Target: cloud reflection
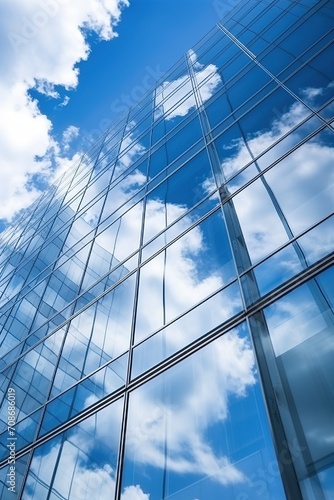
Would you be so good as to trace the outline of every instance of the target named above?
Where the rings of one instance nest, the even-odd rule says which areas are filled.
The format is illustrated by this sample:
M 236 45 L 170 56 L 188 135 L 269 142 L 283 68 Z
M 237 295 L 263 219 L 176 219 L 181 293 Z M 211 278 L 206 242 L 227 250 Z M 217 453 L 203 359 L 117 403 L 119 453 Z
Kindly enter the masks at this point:
M 187 74 L 171 81 L 165 81 L 157 88 L 155 102 L 156 109 L 155 118 L 164 115 L 165 120 L 170 120 L 176 117 L 181 117 L 186 116 L 189 111 L 197 106 L 194 93 L 193 93 L 191 80 Z M 222 80 L 218 72 L 218 68 L 213 63 L 206 66 L 199 63 L 195 52 L 189 50 L 189 59 L 192 65 L 197 84 L 200 88 L 199 92 L 203 103 L 207 101 L 213 94 L 215 90 Z

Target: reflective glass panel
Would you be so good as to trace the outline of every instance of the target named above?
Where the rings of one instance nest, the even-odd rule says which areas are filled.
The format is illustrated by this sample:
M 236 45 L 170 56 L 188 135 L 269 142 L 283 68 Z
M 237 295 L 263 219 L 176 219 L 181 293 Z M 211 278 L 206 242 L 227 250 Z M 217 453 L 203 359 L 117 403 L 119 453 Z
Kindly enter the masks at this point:
M 23 495 L 25 499 L 54 500 L 64 498 L 71 500 L 105 500 L 114 498 L 115 482 L 115 471 L 117 460 L 118 445 L 123 402 L 120 400 L 105 408 L 35 450 L 26 481 Z
M 276 302 L 264 311 L 274 352 L 281 383 L 290 413 L 286 415 L 286 409 L 282 407 L 282 416 L 290 444 L 295 443 L 294 447 L 299 449 L 298 454 L 294 449 L 294 459 L 296 470 L 306 499 L 318 498 L 317 492 L 321 492 L 322 498 L 330 500 L 332 496 L 332 487 L 331 472 L 333 468 L 333 414 L 334 396 L 333 385 L 334 373 L 333 369 L 334 331 L 334 298 L 333 289 L 334 269 L 332 267 Z
M 122 484 L 124 492 L 135 483 L 143 498 L 154 500 L 165 498 L 184 500 L 202 499 L 207 500 L 226 498 L 238 500 L 242 498 L 285 499 L 278 471 L 278 465 L 275 458 L 249 336 L 245 325 L 241 325 L 131 393 L 128 419 Z

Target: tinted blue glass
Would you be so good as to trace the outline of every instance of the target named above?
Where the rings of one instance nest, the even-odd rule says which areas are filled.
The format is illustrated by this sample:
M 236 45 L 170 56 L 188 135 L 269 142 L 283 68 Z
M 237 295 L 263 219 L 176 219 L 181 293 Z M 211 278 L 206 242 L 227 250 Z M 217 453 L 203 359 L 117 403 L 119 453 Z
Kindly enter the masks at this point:
M 27 454 L 15 461 L 15 486 L 10 485 L 10 479 L 8 475 L 8 469 L 6 468 L 0 469 L 0 495 L 3 500 L 12 500 L 16 495 L 17 499 L 22 486 L 26 469 L 29 462 L 29 454 Z M 7 488 L 14 488 L 14 490 L 10 490 Z
M 254 21 L 262 16 L 263 11 L 267 10 L 267 6 L 265 3 L 261 2 L 252 2 L 249 6 L 248 13 L 244 8 L 242 19 L 244 26 L 248 26 L 248 25 L 252 26 Z M 234 18 L 238 19 L 239 15 L 235 15 Z
M 12 367 L 5 370 L 2 374 L 3 380 L 7 387 L 14 387 L 16 394 L 16 400 L 18 408 L 16 412 L 16 419 L 19 421 L 42 405 L 46 400 L 49 393 L 51 381 L 57 364 L 62 342 L 64 335 L 64 330 L 60 330 L 40 344 L 34 349 L 28 352 Z M 2 411 L 5 415 L 6 403 L 6 398 L 4 398 L 2 405 Z
M 297 56 L 333 28 L 332 20 L 329 16 L 325 15 L 321 12 L 316 12 L 311 16 L 305 19 L 303 23 L 285 39 L 283 39 L 280 43 L 283 48 Z
M 277 472 L 278 468 L 274 455 L 260 389 L 255 369 L 253 354 L 246 328 L 242 325 L 131 393 L 126 439 L 125 458 L 122 486 L 128 489 L 133 483 L 152 500 L 170 497 L 185 500 L 223 498 L 252 498 L 281 499 L 285 498 Z
M 211 128 L 214 128 L 216 125 L 230 116 L 233 110 L 228 100 L 225 90 L 223 90 L 207 102 L 205 106 L 205 110 L 208 117 Z M 232 115 L 230 122 L 234 121 Z M 226 126 L 229 124 L 227 122 Z
M 217 208 L 220 200 L 217 191 L 211 196 L 207 197 L 207 199 L 192 209 L 189 213 L 187 212 L 170 225 L 164 232 L 160 232 L 154 239 L 149 241 L 147 245 L 143 247 L 142 256 L 142 262 L 146 260 L 160 249 L 165 246 L 176 238 L 182 233 L 189 229 L 193 224 L 215 208 Z M 160 223 L 162 229 L 165 223 L 163 212 L 160 218 Z M 155 219 L 153 219 L 149 229 L 152 230 L 153 235 L 156 230 L 153 223 Z M 150 218 L 148 210 L 147 213 L 146 222 L 149 222 Z M 178 216 L 177 211 L 174 215 Z
M 324 257 L 334 248 L 333 228 L 334 220 L 334 216 L 331 216 L 323 222 L 319 224 L 302 236 L 270 257 L 250 271 L 247 277 L 242 277 L 242 283 L 250 279 L 255 275 L 260 295 L 264 295 L 304 270 Z
M 256 134 L 247 141 L 255 157 L 257 155 L 256 164 L 253 163 L 239 173 L 232 174 L 227 183 L 229 193 L 233 193 L 240 188 L 263 170 L 269 167 L 292 148 L 302 141 L 316 130 L 323 126 L 321 122 L 316 116 L 312 116 L 310 119 L 304 118 L 302 124 L 298 127 L 298 121 L 303 118 L 303 108 L 298 105 L 291 108 L 281 115 L 277 112 L 277 119 L 273 120 L 271 130 L 262 134 Z M 233 166 L 232 173 L 239 165 L 238 156 L 241 156 L 242 148 L 237 155 L 229 160 L 230 165 Z M 286 133 L 289 127 L 294 127 L 290 132 Z M 271 146 L 272 141 L 275 141 L 273 146 Z
M 107 407 L 35 450 L 23 494 L 24 498 L 37 498 L 41 500 L 49 498 L 50 493 L 53 498 L 60 497 L 68 499 L 77 499 L 88 500 L 93 499 L 102 500 L 114 498 L 116 458 L 118 449 L 118 443 L 123 402 L 120 400 Z M 112 436 L 108 435 L 111 427 L 113 429 Z
M 128 356 L 124 355 L 109 363 L 106 367 L 102 368 L 89 377 L 85 378 L 84 380 L 67 391 L 62 393 L 50 402 L 47 405 L 40 430 L 38 435 L 44 435 L 70 419 L 76 416 L 98 401 L 106 396 L 111 394 L 125 384 L 126 372 Z M 99 356 L 96 352 L 94 356 Z
M 322 48 L 331 43 L 332 39 L 332 34 L 328 33 L 311 45 L 304 51 L 299 53 L 298 56 L 290 52 L 288 48 L 284 49 L 281 45 L 275 46 L 270 46 L 263 54 L 260 59 L 262 64 L 269 70 L 271 71 L 283 81 L 295 71 L 297 71 L 302 65 L 306 63 L 316 54 L 321 51 Z
M 333 212 L 332 184 L 334 180 L 330 172 L 332 167 L 334 155 L 333 143 L 334 137 L 332 133 L 325 130 L 318 134 L 283 160 L 266 174 L 265 176 L 273 192 L 277 199 L 292 230 L 296 234 Z
M 190 121 L 188 119 L 182 126 L 178 128 L 164 144 L 160 145 L 159 149 L 152 154 L 150 161 L 150 177 L 153 177 L 164 169 L 177 158 L 190 148 L 202 137 L 200 123 L 197 117 L 196 117 Z
M 216 25 L 201 41 L 202 42 L 197 43 L 193 49 L 193 51 L 196 55 L 201 64 L 206 66 L 216 62 L 218 57 L 222 50 L 226 49 L 226 47 L 229 43 L 228 39 L 224 38 L 222 33 Z
M 135 277 L 131 276 L 96 302 L 82 312 L 72 320 L 69 326 L 54 380 L 51 395 L 54 396 L 102 365 L 128 349 L 131 330 L 133 300 Z
M 242 70 L 245 69 L 245 71 L 249 70 L 250 66 L 252 66 L 250 58 L 241 51 L 241 49 L 237 48 L 233 44 L 232 47 L 233 54 L 236 50 L 236 56 L 232 58 L 230 62 L 219 72 L 222 77 L 224 83 L 228 83 L 231 87 L 234 79 L 239 79 L 242 73 Z
M 42 416 L 42 409 L 40 409 L 31 414 L 16 424 L 15 429 L 15 455 L 22 449 L 31 444 L 34 440 L 36 436 L 38 427 Z M 8 445 L 10 441 L 7 437 L 10 437 L 8 433 L 8 429 L 6 426 L 6 430 L 0 435 L 0 461 L 4 460 L 8 463 L 8 454 L 9 450 Z M 15 489 L 19 490 L 19 485 L 15 485 L 18 487 Z
M 334 72 L 332 66 L 326 63 L 334 57 L 334 42 L 329 47 L 325 48 L 321 53 L 316 56 L 306 65 L 298 71 L 295 75 L 288 79 L 286 83 L 287 87 L 297 94 L 302 99 L 306 101 L 312 108 L 316 109 L 326 102 L 334 97 L 334 88 L 333 84 L 334 76 Z
M 1 497 L 7 498 L 7 389 L 14 386 L 16 393 L 16 449 L 35 453 L 27 471 L 28 456 L 17 459 L 17 486 L 27 477 L 24 494 L 17 492 L 18 499 L 113 498 L 116 483 L 121 500 L 176 499 L 284 499 L 260 391 L 266 395 L 287 498 L 299 499 L 299 482 L 303 498 L 313 500 L 332 498 L 334 468 L 330 410 L 333 405 L 331 359 L 333 330 L 332 269 L 316 276 L 316 270 L 330 265 L 334 248 L 332 180 L 333 95 L 332 34 L 333 9 L 330 1 L 244 0 L 178 62 L 147 96 L 137 86 L 133 91 L 140 99 L 64 174 L 62 178 L 7 230 L 0 243 L 0 370 L 1 410 L 0 415 Z M 251 343 L 252 336 L 263 381 L 259 385 Z M 125 397 L 124 414 L 121 401 L 97 412 L 108 401 Z M 218 16 L 230 3 L 213 1 Z M 33 452 L 39 435 L 46 443 Z M 125 462 L 117 447 L 125 442 Z M 222 26 L 239 38 L 231 41 Z M 288 441 L 293 461 L 286 462 Z M 68 431 L 55 439 L 59 426 Z M 276 81 L 257 62 L 279 77 Z M 123 485 L 117 483 L 124 469 Z M 281 408 L 282 423 L 276 418 Z
M 208 157 L 206 151 L 202 151 L 188 162 L 165 181 L 148 194 L 146 201 L 144 243 L 151 238 L 158 232 L 164 229 L 174 221 L 181 216 L 198 202 L 203 199 L 210 189 L 214 189 L 214 181 Z
M 156 108 L 155 113 L 155 118 L 158 122 L 157 124 L 158 128 L 154 134 L 154 142 L 159 138 L 159 124 L 163 121 L 165 122 L 163 130 L 165 134 L 182 122 L 182 118 L 186 116 L 190 110 L 194 110 L 196 103 L 193 94 L 191 81 L 187 71 L 187 73 L 173 80 L 163 82 L 162 85 L 157 88 L 155 99 Z
M 332 434 L 332 411 L 334 396 L 332 380 L 334 376 L 332 359 L 334 318 L 333 311 L 334 299 L 332 286 L 334 275 L 332 267 L 313 280 L 308 282 L 266 309 L 265 314 L 281 380 L 291 413 L 292 425 L 284 416 L 283 418 L 290 444 L 297 441 L 300 452 L 295 455 L 295 465 L 299 478 L 302 483 L 306 498 L 312 498 L 312 489 L 320 482 L 323 498 L 330 499 L 332 483 L 328 474 L 317 475 L 318 471 L 330 471 L 333 466 L 332 446 L 329 439 Z M 311 475 L 310 480 L 304 481 L 306 475 Z
M 137 341 L 141 339 L 195 305 L 230 281 L 236 275 L 225 225 L 221 211 L 217 211 L 209 217 L 189 231 L 149 262 L 143 266 L 140 272 L 139 297 L 137 306 L 136 337 Z
M 175 320 L 139 345 L 134 350 L 134 354 L 132 370 L 132 377 L 134 378 L 156 365 L 165 360 L 192 342 L 214 329 L 242 311 L 242 303 L 238 284 L 234 282 L 195 307 L 180 318 Z
M 270 18 L 270 22 L 268 27 L 265 27 L 264 31 L 261 33 L 261 37 L 263 38 L 270 44 L 276 40 L 279 36 L 285 37 L 287 32 L 295 28 L 296 23 L 298 23 L 298 19 L 294 14 L 287 11 L 283 12 L 273 20 L 271 9 L 267 13 L 267 22 Z M 291 4 L 289 7 L 291 8 Z

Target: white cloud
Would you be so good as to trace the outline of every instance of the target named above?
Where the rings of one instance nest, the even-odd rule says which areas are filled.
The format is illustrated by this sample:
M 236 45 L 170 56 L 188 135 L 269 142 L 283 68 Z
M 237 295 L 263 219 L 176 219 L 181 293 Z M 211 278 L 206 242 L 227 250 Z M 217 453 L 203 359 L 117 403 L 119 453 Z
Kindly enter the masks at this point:
M 123 500 L 149 500 L 150 496 L 149 494 L 144 494 L 139 485 L 133 486 L 135 485 L 132 485 L 125 488 L 123 493 L 121 497 L 122 499 Z
M 285 113 L 281 115 L 279 119 L 273 120 L 270 130 L 266 132 L 258 131 L 251 137 L 247 137 L 248 146 L 254 157 L 258 156 L 260 153 L 268 148 L 276 141 L 303 120 L 309 113 L 307 109 L 298 102 L 289 108 Z M 251 157 L 245 143 L 244 139 L 241 138 L 224 145 L 223 149 L 227 151 L 235 151 L 234 155 L 228 156 L 228 159 L 222 161 L 221 166 L 227 179 L 228 179 L 237 172 L 245 165 L 251 161 Z M 280 146 L 269 152 L 265 157 L 267 165 L 279 157 Z M 295 142 L 295 136 L 299 133 L 298 131 L 287 139 L 284 143 L 285 150 Z M 262 167 L 262 160 L 260 157 L 258 164 Z
M 184 75 L 175 80 L 163 82 L 157 90 L 156 101 L 157 110 L 156 115 L 156 119 L 164 113 L 166 121 L 167 120 L 180 116 L 185 116 L 192 108 L 196 107 L 196 102 L 195 97 L 192 91 L 192 85 L 188 75 Z M 218 69 L 213 63 L 205 67 L 197 61 L 197 56 L 193 51 L 189 51 L 189 58 L 193 66 L 195 78 L 198 86 L 202 101 L 205 102 L 210 98 L 221 81 L 221 76 L 217 73 Z
M 0 41 L 2 48 L 0 70 L 1 74 L 0 95 L 0 195 L 2 202 L 0 208 L 0 217 L 10 220 L 19 209 L 26 207 L 40 194 L 39 186 L 34 181 L 34 174 L 43 174 L 44 180 L 53 181 L 54 172 L 62 158 L 52 137 L 52 122 L 38 109 L 38 102 L 30 97 L 29 90 L 34 89 L 53 98 L 58 98 L 59 94 L 55 86 L 61 86 L 71 90 L 77 86 L 79 73 L 76 64 L 88 58 L 90 49 L 85 37 L 87 30 L 94 30 L 101 39 L 108 40 L 116 35 L 114 28 L 120 18 L 122 7 L 129 5 L 128 0 L 85 0 L 78 2 L 71 0 L 4 0 L 0 7 Z M 67 105 L 66 97 L 61 105 Z
M 323 89 L 319 88 L 308 87 L 308 88 L 303 89 L 301 93 L 302 93 L 302 95 L 311 100 L 315 97 L 323 94 Z
M 67 95 L 66 95 L 63 100 L 58 106 L 60 107 L 64 107 L 67 106 L 68 103 L 70 99 L 71 98 Z
M 79 133 L 79 128 L 72 125 L 69 125 L 64 131 L 62 135 L 62 144 L 65 150 L 69 150 L 70 144 L 74 139 L 78 137 Z
M 128 424 L 127 449 L 128 456 L 134 458 L 136 465 L 143 464 L 161 468 L 165 468 L 164 445 L 165 436 L 168 436 L 168 470 L 177 474 L 197 474 L 201 476 L 207 476 L 212 480 L 223 485 L 239 483 L 247 480 L 236 464 L 234 464 L 226 454 L 218 453 L 216 446 L 207 437 L 206 433 L 212 425 L 226 422 L 230 414 L 230 397 L 242 398 L 247 396 L 248 389 L 255 384 L 253 353 L 248 341 L 235 331 L 230 332 L 202 351 L 190 370 L 188 364 L 179 365 L 176 375 L 168 381 L 169 393 L 168 404 L 159 390 L 155 390 L 153 386 L 139 390 L 131 395 L 130 412 Z M 172 340 L 167 337 L 165 342 Z

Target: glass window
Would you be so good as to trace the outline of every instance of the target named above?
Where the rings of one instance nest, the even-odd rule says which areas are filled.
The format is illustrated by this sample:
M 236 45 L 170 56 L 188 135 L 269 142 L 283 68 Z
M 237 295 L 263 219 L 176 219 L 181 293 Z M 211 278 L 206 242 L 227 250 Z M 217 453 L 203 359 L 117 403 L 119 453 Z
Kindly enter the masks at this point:
M 281 90 L 275 92 L 279 92 L 282 94 L 282 98 L 280 99 L 278 94 L 277 99 L 280 104 L 278 109 L 276 103 L 268 101 L 263 104 L 264 99 L 274 99 L 269 96 L 277 89 L 277 84 L 271 79 L 266 85 L 260 87 L 245 100 L 240 102 L 236 107 L 232 106 L 232 103 L 229 99 L 228 103 L 229 111 L 226 116 L 222 116 L 223 120 L 213 129 L 212 134 L 215 137 L 221 133 L 226 131 L 236 120 L 241 119 L 245 116 L 247 121 L 247 113 L 250 112 L 253 116 L 249 126 L 249 133 L 255 132 L 262 113 L 263 115 L 263 120 L 267 128 L 269 123 L 273 121 L 277 115 L 277 113 L 281 114 L 283 107 L 289 103 L 290 96 L 286 97 L 286 93 Z M 261 113 L 254 114 L 258 107 L 262 107 Z M 215 113 L 212 105 L 212 111 L 209 109 L 209 116 Z M 228 100 L 230 90 L 226 95 Z M 218 94 L 218 103 L 220 98 Z
M 273 198 L 271 193 L 260 178 L 247 187 L 233 198 L 233 202 L 237 217 L 247 246 L 249 256 L 253 263 L 267 255 L 288 240 L 288 236 L 281 219 L 276 210 L 272 202 Z
M 15 454 L 17 455 L 19 451 L 29 445 L 34 441 L 41 418 L 43 409 L 39 409 L 16 423 L 15 428 Z M 8 461 L 9 449 L 7 446 L 10 440 L 8 438 L 10 437 L 7 425 L 6 426 L 6 430 L 0 436 L 0 460 L 6 460 L 7 464 L 7 474 L 9 471 L 9 466 Z M 16 491 L 19 491 L 19 486 L 16 479 Z M 14 497 L 12 495 L 8 495 L 9 500 Z M 1 499 L 8 497 L 0 495 Z M 17 402 L 21 405 L 21 400 Z M 5 423 L 7 424 L 7 418 Z M 8 482 L 7 487 L 8 489 Z
M 11 487 L 10 483 L 8 482 L 9 476 L 7 475 L 9 472 L 8 466 L 3 467 L 0 471 L 0 496 L 2 500 L 11 500 L 14 498 L 19 498 L 19 493 L 22 487 L 25 472 L 27 467 L 29 463 L 30 454 L 27 454 L 20 458 L 16 458 L 15 465 L 15 487 L 14 491 L 9 491 L 8 488 Z
M 261 18 L 262 14 L 263 16 L 263 11 L 267 8 L 266 4 L 265 4 L 261 2 L 249 2 L 247 5 L 248 9 L 242 9 L 242 16 L 243 26 L 252 26 L 255 20 Z M 234 19 L 238 19 L 239 15 L 237 14 L 233 16 Z M 239 21 L 237 25 L 240 25 Z
M 332 252 L 334 247 L 334 215 L 333 215 L 298 239 L 299 244 L 305 253 L 309 265 L 311 265 Z
M 114 360 L 110 363 L 65 392 L 61 394 L 47 404 L 39 434 L 40 436 L 44 435 L 59 426 L 88 408 L 99 400 L 111 394 L 125 384 L 128 358 L 128 353 Z
M 85 275 L 82 287 L 83 290 L 90 286 L 117 265 L 126 259 L 139 248 L 139 243 L 141 231 L 142 215 L 142 203 L 138 203 L 96 236 L 89 256 L 88 263 L 86 259 Z
M 131 393 L 130 397 L 122 485 L 125 492 L 135 483 L 142 497 L 154 500 L 169 498 L 181 500 L 208 500 L 226 498 L 238 500 L 242 498 L 285 499 L 279 475 L 256 371 L 253 352 L 245 325 L 241 325 Z
M 2 373 L 3 383 L 15 388 L 17 405 L 17 410 L 16 417 L 18 422 L 42 405 L 48 397 L 51 383 L 56 368 L 64 334 L 64 329 L 57 332 L 35 348 L 27 353 L 14 365 L 6 370 Z M 3 400 L 2 413 L 4 414 L 7 409 L 6 400 Z
M 214 181 L 209 160 L 205 149 L 186 163 L 182 168 L 178 170 L 164 182 L 147 195 L 145 218 L 145 225 L 144 242 L 149 239 L 172 223 L 203 198 L 208 192 L 208 190 L 214 188 Z
M 163 361 L 192 342 L 199 338 L 239 313 L 243 309 L 238 283 L 235 282 L 212 296 L 188 312 L 183 316 L 162 329 L 139 345 L 134 349 L 134 353 L 132 371 L 132 377 L 134 378 Z
M 101 220 L 102 221 L 98 228 L 101 233 L 104 229 L 121 216 L 129 209 L 135 205 L 144 195 L 144 191 L 143 187 L 145 179 L 141 173 L 135 170 L 130 173 L 110 190 L 107 196 L 105 206 L 104 204 Z
M 135 123 L 139 131 L 143 133 L 151 128 L 153 110 L 152 109 L 154 102 L 154 93 L 152 90 L 146 93 L 146 97 L 137 101 L 135 105 L 130 108 L 129 112 L 128 123 Z M 138 94 L 140 92 L 136 92 L 136 90 L 139 91 L 139 87 L 134 87 L 133 92 Z
M 223 83 L 229 84 L 229 88 L 239 87 L 239 93 L 240 91 L 240 78 L 243 82 L 242 86 L 243 90 L 241 93 L 246 90 L 244 84 L 244 78 L 241 77 L 246 72 L 253 67 L 253 63 L 249 57 L 237 47 L 233 44 L 230 49 L 234 54 L 236 51 L 237 55 L 232 58 L 227 65 L 222 68 L 219 72 L 222 78 Z M 254 86 L 256 85 L 254 81 L 250 80 Z M 239 95 L 239 100 L 243 96 Z M 245 67 L 245 71 L 240 71 L 244 69 Z M 239 84 L 236 82 L 239 81 Z
M 111 171 L 109 169 L 103 173 L 92 183 L 88 186 L 83 197 L 81 205 L 80 210 L 87 214 L 94 213 L 100 213 L 102 204 L 105 196 L 106 191 L 106 187 L 109 183 L 111 175 Z M 93 217 L 85 216 L 88 223 L 89 219 L 93 220 Z
M 135 277 L 132 275 L 82 312 L 71 321 L 66 337 L 53 385 L 52 397 L 65 390 L 75 382 L 128 349 L 131 330 Z
M 215 93 L 212 99 L 208 100 L 208 101 L 205 105 L 205 109 L 211 128 L 213 128 L 221 122 L 224 121 L 226 127 L 234 121 L 233 115 L 231 116 L 233 109 L 229 103 L 225 89 L 221 89 L 217 94 Z M 228 119 L 226 118 L 231 117 Z
M 329 62 L 333 60 L 334 54 L 334 43 L 323 50 L 292 76 L 285 82 L 286 86 L 294 92 L 314 109 L 318 108 L 334 97 L 334 86 L 333 82 L 334 78 L 334 72 L 332 66 Z
M 193 51 L 197 56 L 201 64 L 206 65 L 215 64 L 218 56 L 222 51 L 226 51 L 226 47 L 229 43 L 229 41 L 224 35 L 220 29 L 216 25 L 202 40 L 193 47 Z
M 306 267 L 305 256 L 300 248 L 298 241 L 297 243 L 289 245 L 265 261 L 254 268 L 254 272 L 259 290 L 261 296 L 265 295 L 294 276 L 302 271 Z M 251 278 L 251 272 L 247 275 Z
M 225 178 L 228 178 L 244 166 L 252 161 L 252 157 L 248 148 L 245 135 L 238 123 L 229 128 L 213 142 L 214 144 L 220 161 L 220 165 L 223 171 Z
M 250 65 L 239 77 L 237 81 L 232 81 L 228 83 L 227 87 L 227 95 L 230 103 L 233 109 L 235 109 L 242 105 L 242 104 L 255 94 L 267 84 L 271 82 L 271 78 L 260 68 L 253 61 L 249 63 Z M 245 85 L 245 81 L 247 78 L 247 85 Z
M 77 211 L 80 205 L 84 192 L 86 186 L 89 178 L 89 172 L 87 167 L 86 173 L 81 179 L 76 181 L 74 185 L 69 190 L 65 195 L 63 201 L 63 205 L 71 209 L 75 212 Z
M 140 269 L 140 281 L 138 302 L 137 306 L 136 327 L 136 338 L 139 340 L 157 329 L 164 324 L 164 307 L 162 299 L 163 295 L 164 267 L 164 252 L 162 252 Z
M 331 127 L 333 128 L 334 108 L 334 97 L 328 104 L 319 111 L 319 114 L 328 121 L 328 125 L 329 124 L 331 123 Z
M 156 175 L 161 172 L 171 163 L 177 158 L 191 148 L 202 138 L 202 131 L 197 114 L 194 118 L 187 120 L 173 132 L 171 136 L 167 136 L 164 143 L 160 145 L 159 149 L 155 150 L 151 155 L 149 173 L 151 179 Z
M 193 208 L 190 212 L 183 215 L 165 231 L 161 235 L 161 233 L 144 247 L 142 253 L 142 262 L 144 261 L 160 249 L 169 243 L 183 232 L 185 231 L 198 220 L 216 207 L 217 207 L 220 201 L 219 194 L 216 192 L 201 203 Z M 159 222 L 159 226 L 164 229 L 165 223 L 164 214 L 160 214 L 158 219 L 153 206 L 149 207 L 153 211 L 152 217 L 153 217 L 149 224 L 149 228 L 152 234 L 147 233 L 147 238 L 153 235 L 157 230 L 156 224 Z M 146 222 L 151 216 L 147 209 L 146 216 Z M 176 213 L 172 215 L 178 216 L 180 214 Z
M 189 111 L 195 107 L 196 103 L 190 78 L 187 73 L 176 80 L 163 82 L 156 90 L 155 102 L 156 106 L 155 117 L 156 119 L 160 118 L 167 122 L 179 117 L 183 117 L 187 115 Z
M 333 28 L 333 21 L 330 16 L 323 14 L 320 9 L 316 12 L 313 12 L 312 15 L 307 18 L 305 16 L 305 21 L 295 30 L 287 36 L 284 40 L 280 41 L 280 45 L 291 53 L 298 57 L 303 51 L 309 48 L 309 46 L 318 41 L 319 38 L 324 35 Z
M 225 224 L 221 210 L 218 210 L 213 214 L 183 236 L 167 249 L 165 282 L 166 314 L 167 322 L 195 303 L 230 281 L 235 275 L 235 270 Z
M 223 81 L 219 70 L 217 65 L 213 63 L 213 59 L 211 64 L 204 66 L 201 62 L 197 60 L 197 56 L 194 52 L 190 52 L 189 59 L 191 62 L 193 75 L 200 98 L 201 104 L 203 104 L 211 98 L 219 89 L 223 85 Z M 223 56 L 226 56 L 225 52 Z
M 264 19 L 264 23 L 263 30 L 260 36 L 264 39 L 270 44 L 273 44 L 280 36 L 284 36 L 289 29 L 295 26 L 298 19 L 294 15 L 287 11 L 281 11 L 280 15 L 274 16 L 274 9 L 278 12 L 279 10 L 271 7 L 267 13 L 267 19 Z M 255 32 L 258 33 L 260 32 L 255 28 Z
M 235 271 L 225 225 L 221 211 L 220 209 L 184 235 L 165 250 L 141 268 L 137 315 L 136 332 L 137 340 L 141 339 L 196 304 L 231 280 L 235 275 Z
M 303 108 L 296 104 L 291 108 L 286 110 L 280 115 L 277 109 L 277 120 L 273 120 L 272 129 L 268 132 L 264 131 L 263 134 L 256 135 L 248 140 L 249 146 L 257 157 L 256 164 L 253 163 L 236 175 L 232 175 L 231 179 L 227 183 L 228 190 L 230 194 L 241 188 L 245 184 L 260 172 L 275 162 L 293 148 L 306 137 L 322 126 L 321 121 L 314 115 L 308 120 L 293 131 L 285 135 L 288 129 L 296 124 L 303 116 Z M 237 154 L 228 161 L 232 167 L 232 172 L 238 168 L 238 155 L 242 153 L 242 147 Z M 277 142 L 271 146 L 272 141 Z
M 334 374 L 333 368 L 334 332 L 334 296 L 333 292 L 334 268 L 332 267 L 268 307 L 264 311 L 282 385 L 287 403 L 282 402 L 282 416 L 289 442 L 295 448 L 294 455 L 295 466 L 306 498 L 317 498 L 315 493 L 320 486 L 321 497 L 329 500 L 332 495 L 332 481 L 329 474 L 333 468 L 333 418 L 334 396 L 333 386 Z M 286 404 L 289 410 L 289 417 L 286 411 Z
M 334 215 L 322 222 L 296 240 L 261 263 L 248 273 L 248 276 L 251 280 L 253 274 L 255 275 L 260 295 L 264 295 L 293 277 L 332 252 L 334 247 Z M 243 276 L 241 282 L 246 284 L 247 279 Z M 259 297 L 252 297 L 256 299 Z
M 156 186 L 162 182 L 167 176 L 175 171 L 180 167 L 184 165 L 187 161 L 191 160 L 197 153 L 205 148 L 205 143 L 203 137 L 202 137 L 185 151 L 177 158 L 173 162 L 169 164 L 165 170 L 161 171 L 150 180 L 148 186 L 148 191 L 150 191 Z
M 323 130 L 284 159 L 267 173 L 265 177 L 278 201 L 295 235 L 333 212 L 334 208 L 332 192 L 334 180 L 333 172 L 334 150 L 334 135 L 328 130 Z
M 23 498 L 37 498 L 41 500 L 55 500 L 61 498 L 65 498 L 69 500 L 99 500 L 114 499 L 116 459 L 118 451 L 120 428 L 122 414 L 123 400 L 119 400 L 88 418 L 35 450 L 23 493 Z

